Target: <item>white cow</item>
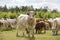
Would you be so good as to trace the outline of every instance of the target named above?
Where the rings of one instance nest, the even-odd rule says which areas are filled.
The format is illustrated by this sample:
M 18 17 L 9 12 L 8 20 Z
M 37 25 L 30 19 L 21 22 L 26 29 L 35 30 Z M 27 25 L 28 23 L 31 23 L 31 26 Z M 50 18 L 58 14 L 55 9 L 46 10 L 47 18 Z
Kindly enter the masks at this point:
M 2 27 L 5 27 L 3 28 L 8 29 L 9 23 L 7 20 L 1 19 L 0 22 L 2 23 Z
M 53 18 L 53 23 L 52 27 L 53 31 L 53 35 L 57 35 L 58 33 L 59 28 L 60 30 L 60 18 L 55 18 L 54 20 Z
M 45 20 L 45 22 L 47 29 L 51 30 L 52 29 L 53 19 L 51 18 L 47 20 Z
M 16 32 L 16 36 L 18 36 L 18 28 L 20 27 L 23 33 L 23 37 L 24 36 L 25 28 L 26 30 L 27 31 L 29 38 L 31 33 L 33 38 L 34 36 L 34 28 L 36 24 L 36 21 L 34 16 L 37 14 L 33 11 L 29 11 L 26 16 L 26 14 L 21 14 L 17 19 L 17 25 Z
M 8 29 L 10 28 L 12 28 L 10 29 L 15 28 L 16 24 L 16 19 L 8 19 L 7 17 L 6 21 L 3 17 L 1 20 L 0 18 L 0 23 L 2 27 L 4 27 Z
M 7 20 L 10 24 L 12 28 L 16 28 L 15 27 L 17 23 L 17 20 L 15 19 L 7 19 Z

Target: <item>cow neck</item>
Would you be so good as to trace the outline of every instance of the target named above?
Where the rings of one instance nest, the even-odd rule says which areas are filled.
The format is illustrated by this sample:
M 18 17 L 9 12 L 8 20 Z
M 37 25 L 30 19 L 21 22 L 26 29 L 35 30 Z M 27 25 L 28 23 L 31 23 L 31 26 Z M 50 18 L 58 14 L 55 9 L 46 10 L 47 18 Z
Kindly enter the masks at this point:
M 32 19 L 31 20 L 29 16 L 28 19 L 28 25 L 31 25 L 31 27 L 34 23 L 34 18 Z

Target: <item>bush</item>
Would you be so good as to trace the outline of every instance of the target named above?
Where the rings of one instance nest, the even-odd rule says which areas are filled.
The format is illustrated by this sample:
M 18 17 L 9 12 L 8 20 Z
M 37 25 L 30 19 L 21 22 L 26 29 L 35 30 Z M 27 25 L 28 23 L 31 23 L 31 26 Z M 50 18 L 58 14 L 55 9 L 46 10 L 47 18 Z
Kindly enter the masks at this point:
M 10 13 L 7 14 L 8 18 L 12 19 L 17 18 L 18 15 L 15 13 L 8 12 Z

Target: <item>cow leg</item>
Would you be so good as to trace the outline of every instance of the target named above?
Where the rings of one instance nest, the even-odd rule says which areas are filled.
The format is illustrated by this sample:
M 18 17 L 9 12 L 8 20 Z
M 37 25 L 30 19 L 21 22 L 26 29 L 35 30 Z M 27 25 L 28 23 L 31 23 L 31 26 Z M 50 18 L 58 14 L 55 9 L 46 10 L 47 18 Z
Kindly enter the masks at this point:
M 46 28 L 44 26 L 44 33 L 46 33 Z
M 36 28 L 36 34 L 38 30 Z
M 53 35 L 55 35 L 55 31 L 56 30 L 52 29 Z
M 28 37 L 30 37 L 30 30 L 28 30 L 29 32 L 28 33 Z
M 38 34 L 42 33 L 40 32 L 42 31 L 38 30 Z
M 56 29 L 55 34 L 58 35 L 58 30 L 57 31 Z
M 27 34 L 29 33 L 29 31 L 26 27 L 25 29 Z
M 42 29 L 39 29 L 38 32 L 39 34 L 42 33 Z
M 25 36 L 25 27 L 24 29 L 25 26 L 22 28 L 23 36 Z
M 53 31 L 53 35 L 57 35 L 58 34 L 58 30 L 54 29 L 53 29 L 52 33 Z
M 23 30 L 22 28 L 23 36 L 25 36 L 24 32 L 24 28 Z
M 32 37 L 34 37 L 34 29 L 32 29 Z
M 18 31 L 19 25 L 17 25 L 16 32 L 16 37 L 18 37 Z

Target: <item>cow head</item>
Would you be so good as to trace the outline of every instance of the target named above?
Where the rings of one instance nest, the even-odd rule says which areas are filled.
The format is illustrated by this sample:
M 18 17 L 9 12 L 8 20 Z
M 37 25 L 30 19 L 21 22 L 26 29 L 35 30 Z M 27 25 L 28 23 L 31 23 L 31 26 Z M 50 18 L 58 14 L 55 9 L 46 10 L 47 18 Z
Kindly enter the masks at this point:
M 36 14 L 37 13 L 33 11 L 29 11 L 28 13 L 27 11 L 27 15 L 28 15 L 30 19 L 33 19 Z

